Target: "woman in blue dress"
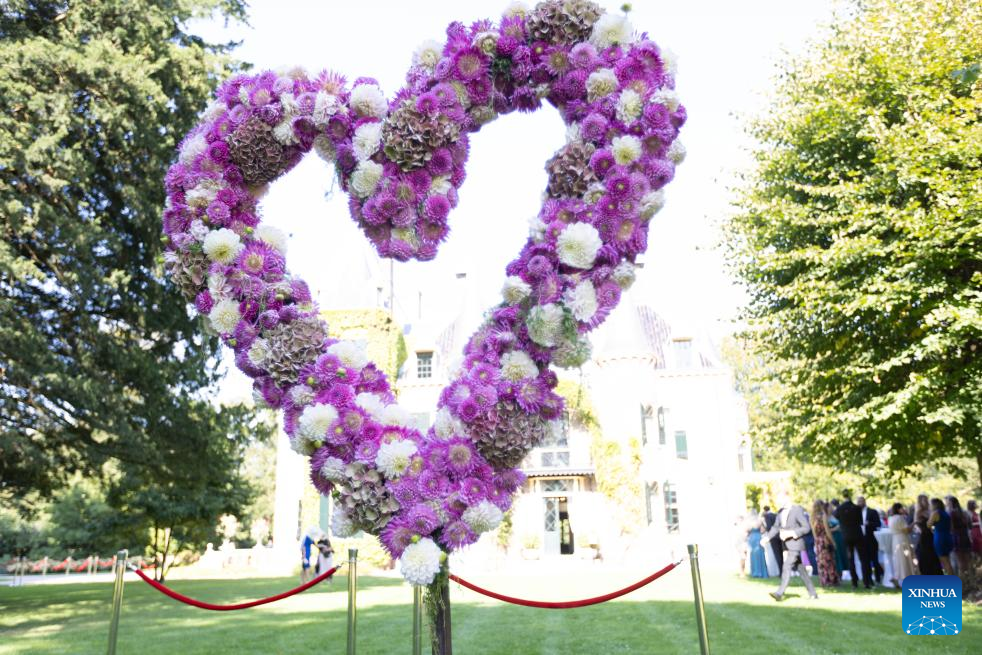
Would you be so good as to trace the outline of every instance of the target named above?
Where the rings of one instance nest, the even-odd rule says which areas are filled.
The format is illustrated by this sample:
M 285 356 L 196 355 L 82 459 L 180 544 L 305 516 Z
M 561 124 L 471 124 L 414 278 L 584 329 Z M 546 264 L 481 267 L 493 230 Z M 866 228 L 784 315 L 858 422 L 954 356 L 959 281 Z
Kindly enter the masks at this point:
M 750 567 L 750 573 L 751 577 L 760 578 L 766 578 L 768 575 L 764 547 L 761 543 L 761 535 L 758 525 L 754 525 L 749 531 L 747 540 L 749 549 Z
M 934 531 L 934 547 L 942 566 L 944 573 L 948 575 L 953 574 L 950 559 L 950 554 L 954 547 L 954 542 L 951 529 L 951 520 L 943 501 L 934 497 L 931 501 L 932 512 L 928 524 Z

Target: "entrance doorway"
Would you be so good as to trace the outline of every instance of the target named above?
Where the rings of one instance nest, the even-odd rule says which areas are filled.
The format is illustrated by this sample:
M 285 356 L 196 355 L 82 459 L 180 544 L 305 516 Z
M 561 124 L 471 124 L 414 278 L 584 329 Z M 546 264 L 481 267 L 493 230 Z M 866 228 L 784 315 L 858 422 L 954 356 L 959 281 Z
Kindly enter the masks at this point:
M 574 553 L 574 536 L 570 525 L 568 502 L 566 497 L 547 497 L 543 497 L 544 505 L 544 527 L 543 550 L 545 555 L 568 555 Z

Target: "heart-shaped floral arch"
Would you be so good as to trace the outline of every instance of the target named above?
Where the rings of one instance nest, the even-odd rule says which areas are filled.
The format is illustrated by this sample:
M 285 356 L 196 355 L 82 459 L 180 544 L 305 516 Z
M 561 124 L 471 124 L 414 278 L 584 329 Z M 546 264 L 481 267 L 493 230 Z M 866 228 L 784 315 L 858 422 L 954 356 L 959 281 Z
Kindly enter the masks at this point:
M 601 323 L 634 279 L 635 259 L 647 246 L 648 221 L 663 205 L 662 190 L 685 153 L 676 139 L 686 115 L 674 90 L 674 66 L 646 34 L 636 35 L 625 16 L 606 13 L 589 0 L 548 0 L 527 11 L 512 10 L 498 22 L 450 23 L 445 44 L 426 42 L 415 53 L 405 86 L 388 102 L 374 79 L 358 77 L 350 87 L 344 77 L 327 71 L 312 77 L 301 70 L 234 77 L 222 84 L 198 127 L 188 134 L 166 179 L 168 202 L 163 218 L 168 272 L 235 354 L 238 367 L 253 378 L 257 397 L 283 411 L 285 428 L 295 449 L 309 456 L 313 484 L 337 501 L 332 527 L 340 537 L 361 530 L 378 535 L 411 583 L 430 584 L 448 552 L 472 542 L 498 524 L 524 478 L 516 466 L 549 431 L 558 429 L 563 402 L 553 391 L 558 379 L 548 366 L 576 367 L 590 358 L 586 333 Z M 354 218 L 384 258 L 429 260 L 448 233 L 447 215 L 456 206 L 468 152 L 468 135 L 503 113 L 536 110 L 545 100 L 557 107 L 568 127 L 567 141 L 546 164 L 548 183 L 543 204 L 521 252 L 507 267 L 502 299 L 466 345 L 463 363 L 441 395 L 434 425 L 423 435 L 397 403 L 386 377 L 354 342 L 331 339 L 306 284 L 286 271 L 284 234 L 260 221 L 256 203 L 268 184 L 288 172 L 311 148 L 334 165 Z

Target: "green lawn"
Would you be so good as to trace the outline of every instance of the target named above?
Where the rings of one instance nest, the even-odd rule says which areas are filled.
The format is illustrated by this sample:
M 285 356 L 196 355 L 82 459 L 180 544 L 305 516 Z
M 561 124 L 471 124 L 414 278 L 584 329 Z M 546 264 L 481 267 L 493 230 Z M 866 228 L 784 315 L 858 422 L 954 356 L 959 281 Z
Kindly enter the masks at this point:
M 452 584 L 454 643 L 458 654 L 518 654 L 699 653 L 688 570 L 681 567 L 652 585 L 617 601 L 584 609 L 560 611 L 522 608 L 490 601 Z M 789 590 L 789 598 L 778 605 L 765 594 L 775 586 L 775 581 L 748 581 L 721 574 L 706 574 L 704 578 L 711 647 L 717 655 L 752 653 L 894 655 L 927 648 L 900 632 L 900 592 L 824 592 L 818 601 L 809 601 L 798 583 Z M 346 580 L 342 578 L 276 604 L 235 612 L 208 612 L 177 604 L 136 579 L 126 584 L 118 653 L 124 655 L 191 654 L 345 653 Z M 111 589 L 110 583 L 0 588 L 0 654 L 105 653 Z M 397 579 L 362 576 L 359 586 L 358 653 L 367 654 L 410 653 L 411 590 Z M 576 598 L 614 589 L 640 576 L 625 572 L 597 572 L 580 578 L 508 574 L 475 577 L 473 581 L 506 593 L 544 599 Z M 267 579 L 173 581 L 174 589 L 203 600 L 226 603 L 267 596 L 295 585 L 294 579 Z M 982 608 L 965 605 L 962 635 L 937 640 L 929 649 L 935 653 L 982 653 Z

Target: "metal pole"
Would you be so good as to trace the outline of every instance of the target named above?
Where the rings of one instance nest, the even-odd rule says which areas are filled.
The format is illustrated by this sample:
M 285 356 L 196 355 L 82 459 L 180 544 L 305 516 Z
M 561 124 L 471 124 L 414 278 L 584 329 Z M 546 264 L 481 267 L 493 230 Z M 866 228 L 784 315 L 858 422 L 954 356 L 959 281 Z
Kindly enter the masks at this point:
M 120 616 L 124 582 L 124 576 L 128 552 L 126 549 L 118 551 L 114 565 L 115 573 L 115 578 L 113 591 L 112 610 L 107 655 L 115 655 L 117 641 L 119 620 Z
M 358 548 L 349 548 L 348 553 L 349 557 L 348 562 L 349 567 L 348 574 L 348 597 L 347 620 L 347 655 L 356 655 L 356 605 L 357 583 L 357 560 Z
M 700 651 L 701 655 L 709 655 L 710 653 L 706 620 L 700 573 L 698 561 L 698 544 L 689 544 L 687 548 L 690 560 L 697 627 L 699 635 L 700 647 Z
M 422 599 L 423 587 L 420 585 L 413 585 L 413 640 L 412 651 L 413 655 L 422 655 Z

